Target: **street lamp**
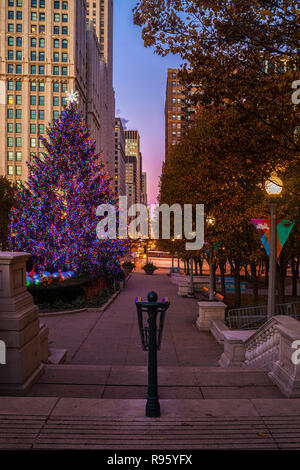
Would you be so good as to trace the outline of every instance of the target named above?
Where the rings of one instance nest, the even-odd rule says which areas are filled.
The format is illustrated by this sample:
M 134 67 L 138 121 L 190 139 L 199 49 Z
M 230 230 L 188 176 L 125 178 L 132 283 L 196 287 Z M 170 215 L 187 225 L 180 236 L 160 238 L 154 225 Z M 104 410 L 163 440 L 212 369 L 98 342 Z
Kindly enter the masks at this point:
M 195 297 L 195 293 L 193 277 L 193 259 L 191 255 L 190 262 L 190 275 L 188 291 L 187 295 L 189 298 L 193 298 Z M 191 231 L 190 236 L 196 236 L 196 232 L 192 232 Z
M 268 319 L 275 315 L 275 306 L 276 284 L 276 264 L 277 242 L 277 235 L 276 231 L 277 225 L 277 205 L 276 196 L 280 195 L 283 188 L 283 184 L 280 178 L 273 174 L 265 183 L 265 189 L 270 198 L 269 206 L 270 210 L 270 243 L 269 266 L 268 300 Z
M 213 253 L 213 243 L 210 243 L 209 254 L 209 269 L 210 279 L 209 296 L 209 300 L 212 301 L 214 300 L 214 274 Z M 207 218 L 207 225 L 213 227 L 215 224 L 215 219 L 212 215 Z

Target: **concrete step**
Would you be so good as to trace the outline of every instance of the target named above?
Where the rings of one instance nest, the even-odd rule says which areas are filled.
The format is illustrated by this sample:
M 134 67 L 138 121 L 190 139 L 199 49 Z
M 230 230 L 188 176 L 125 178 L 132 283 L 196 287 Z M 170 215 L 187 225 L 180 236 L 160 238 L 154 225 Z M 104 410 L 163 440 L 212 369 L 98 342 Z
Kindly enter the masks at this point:
M 261 369 L 239 368 L 225 369 L 217 367 L 158 367 L 159 396 L 163 399 L 221 399 L 282 398 L 281 393 L 268 377 L 267 372 Z M 29 392 L 27 396 L 54 397 L 97 398 L 130 399 L 141 399 L 146 397 L 147 391 L 148 371 L 146 366 L 99 366 L 73 365 L 46 365 L 44 374 Z
M 300 449 L 300 399 L 267 399 L 167 400 L 161 400 L 161 418 L 145 418 L 145 400 L 122 400 L 104 399 L 5 397 L 0 399 L 0 449 L 148 449 Z

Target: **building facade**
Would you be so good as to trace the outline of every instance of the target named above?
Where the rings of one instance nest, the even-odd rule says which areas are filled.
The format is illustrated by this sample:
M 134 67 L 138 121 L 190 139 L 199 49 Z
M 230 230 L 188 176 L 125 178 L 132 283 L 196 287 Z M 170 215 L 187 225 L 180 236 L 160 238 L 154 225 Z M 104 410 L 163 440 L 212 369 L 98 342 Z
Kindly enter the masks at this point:
M 90 129 L 92 137 L 96 142 L 97 151 L 103 153 L 103 159 L 112 177 L 113 175 L 114 147 L 114 98 L 112 84 L 109 80 L 109 74 L 99 39 L 95 33 L 91 22 L 87 22 L 86 0 L 1 0 L 0 7 L 0 131 L 4 137 L 0 141 L 0 173 L 15 181 L 28 179 L 26 162 L 30 160 L 32 154 L 42 154 L 44 149 L 38 136 L 44 135 L 49 123 L 58 118 L 66 103 L 66 91 L 77 90 L 79 97 L 79 106 Z
M 147 189 L 147 174 L 146 172 L 142 172 L 142 202 L 145 206 L 146 205 L 148 204 Z
M 136 192 L 135 190 L 136 198 L 136 202 L 141 204 L 142 186 L 142 155 L 140 149 L 140 136 L 138 130 L 125 130 L 125 144 L 126 142 L 125 149 L 126 157 L 135 157 L 136 161 Z
M 192 126 L 194 121 L 195 109 L 191 104 L 192 87 L 182 85 L 179 81 L 178 76 L 179 69 L 168 69 L 165 106 L 165 159 L 167 159 L 168 150 L 170 146 L 175 145 L 179 143 L 186 130 Z
M 114 182 L 114 186 L 115 192 L 122 196 L 126 196 L 126 167 L 125 144 L 125 135 L 121 119 L 116 117 L 115 122 L 115 155 Z
M 126 192 L 128 208 L 132 205 L 137 203 L 137 161 L 136 156 L 126 156 Z

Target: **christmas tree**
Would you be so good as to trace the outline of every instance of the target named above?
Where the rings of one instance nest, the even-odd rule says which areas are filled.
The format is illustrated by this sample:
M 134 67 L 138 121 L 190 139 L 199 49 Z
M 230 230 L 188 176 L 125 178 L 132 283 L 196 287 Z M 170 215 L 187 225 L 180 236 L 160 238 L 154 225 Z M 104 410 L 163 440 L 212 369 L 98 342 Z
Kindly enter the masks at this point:
M 27 183 L 21 183 L 18 189 L 16 207 L 11 213 L 11 221 L 9 242 L 12 250 L 32 253 L 35 271 L 73 271 L 77 274 L 100 275 L 112 279 L 118 279 L 120 274 L 120 258 L 128 249 L 125 241 L 108 239 L 98 240 L 95 227 L 99 221 L 96 216 L 96 208 L 101 204 L 111 204 L 116 206 L 116 198 L 113 192 L 110 180 L 105 170 L 99 154 L 95 154 L 95 143 L 90 140 L 90 135 L 75 102 L 71 101 L 63 111 L 59 119 L 54 121 L 47 130 L 47 138 L 40 137 L 47 152 L 32 157 L 29 167 L 29 177 Z

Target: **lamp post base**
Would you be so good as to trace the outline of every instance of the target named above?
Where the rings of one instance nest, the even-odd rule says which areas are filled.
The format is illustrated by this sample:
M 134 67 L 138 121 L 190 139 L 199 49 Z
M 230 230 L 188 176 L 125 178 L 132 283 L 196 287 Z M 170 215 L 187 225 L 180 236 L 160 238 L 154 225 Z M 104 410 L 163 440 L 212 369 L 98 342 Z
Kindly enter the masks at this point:
M 149 417 L 160 417 L 160 406 L 157 396 L 156 398 L 152 397 L 147 397 L 146 410 L 146 416 Z

